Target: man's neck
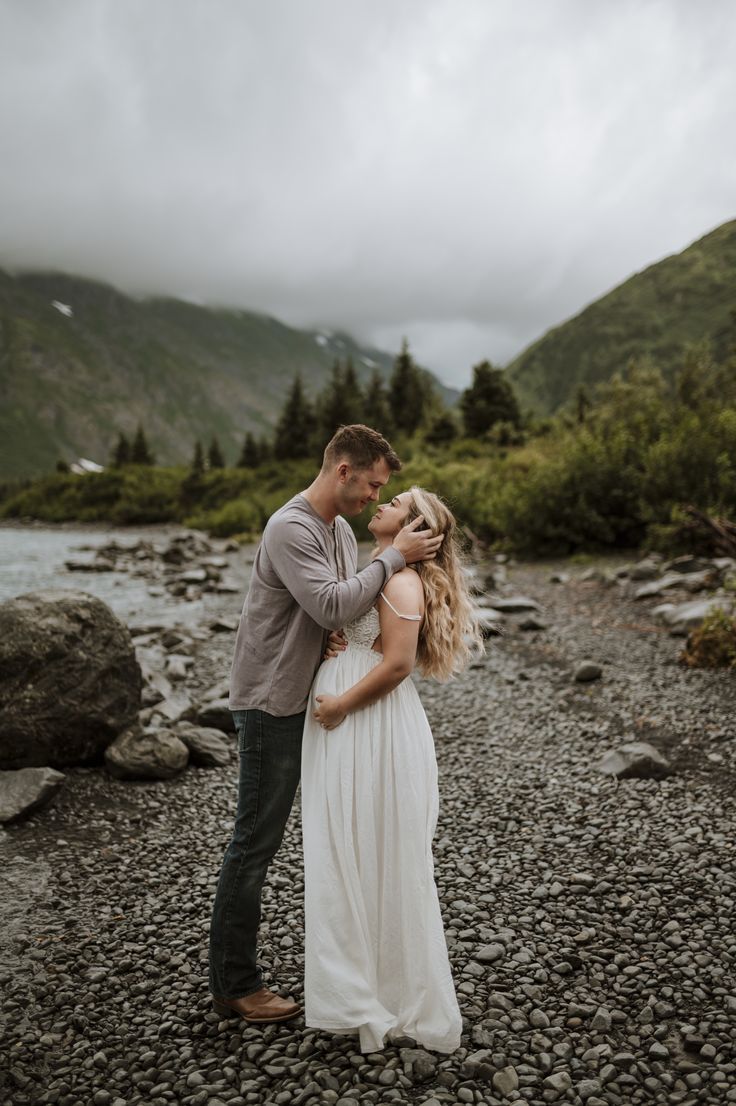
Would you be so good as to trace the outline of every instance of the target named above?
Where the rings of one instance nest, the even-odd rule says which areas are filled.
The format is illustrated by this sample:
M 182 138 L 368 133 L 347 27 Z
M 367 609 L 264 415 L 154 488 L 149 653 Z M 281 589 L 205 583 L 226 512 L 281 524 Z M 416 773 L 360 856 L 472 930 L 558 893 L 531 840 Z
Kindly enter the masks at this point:
M 339 511 L 331 489 L 319 474 L 310 486 L 301 493 L 313 508 L 328 525 L 332 525 Z

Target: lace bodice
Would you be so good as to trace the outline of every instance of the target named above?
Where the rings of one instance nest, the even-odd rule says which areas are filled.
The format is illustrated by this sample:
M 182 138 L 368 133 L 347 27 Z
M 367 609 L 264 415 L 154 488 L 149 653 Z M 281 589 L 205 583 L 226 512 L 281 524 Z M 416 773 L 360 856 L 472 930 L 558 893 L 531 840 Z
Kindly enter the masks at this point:
M 369 649 L 380 635 L 380 621 L 378 612 L 375 607 L 371 607 L 367 612 L 350 622 L 345 628 L 345 635 L 350 646 L 357 646 Z M 380 595 L 399 618 L 411 621 L 421 621 L 422 617 L 420 614 L 406 614 L 397 610 L 382 591 Z
M 371 607 L 367 612 L 350 622 L 345 628 L 345 634 L 350 647 L 357 646 L 369 649 L 380 635 L 380 624 L 378 612 L 375 607 Z

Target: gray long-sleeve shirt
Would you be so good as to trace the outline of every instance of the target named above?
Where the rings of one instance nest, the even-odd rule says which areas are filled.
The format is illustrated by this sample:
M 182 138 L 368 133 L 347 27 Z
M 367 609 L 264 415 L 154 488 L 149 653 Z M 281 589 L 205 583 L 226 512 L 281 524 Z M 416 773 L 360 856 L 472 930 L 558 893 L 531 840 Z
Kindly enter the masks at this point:
M 390 546 L 357 575 L 357 543 L 348 522 L 338 515 L 333 526 L 326 523 L 302 494 L 298 494 L 269 518 L 254 560 L 251 579 L 238 630 L 231 675 L 229 704 L 231 709 L 260 709 L 278 717 L 296 714 L 306 709 L 310 687 L 322 656 L 328 629 L 338 629 L 370 608 L 390 575 L 406 566 L 401 552 Z

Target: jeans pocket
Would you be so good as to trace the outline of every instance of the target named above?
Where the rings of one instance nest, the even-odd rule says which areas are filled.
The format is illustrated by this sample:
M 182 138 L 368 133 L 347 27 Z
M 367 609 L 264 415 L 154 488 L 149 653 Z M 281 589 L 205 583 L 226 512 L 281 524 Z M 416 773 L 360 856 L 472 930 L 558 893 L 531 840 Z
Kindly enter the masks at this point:
M 236 710 L 231 712 L 233 716 L 233 719 L 238 740 L 238 751 L 241 755 L 245 748 L 248 710 Z

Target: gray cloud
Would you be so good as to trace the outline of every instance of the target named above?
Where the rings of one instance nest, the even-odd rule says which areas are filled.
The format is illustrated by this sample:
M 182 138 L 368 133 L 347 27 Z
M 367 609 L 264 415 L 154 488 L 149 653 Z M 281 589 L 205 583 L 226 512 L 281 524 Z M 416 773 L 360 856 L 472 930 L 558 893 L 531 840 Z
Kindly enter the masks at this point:
M 683 247 L 735 213 L 736 165 L 730 134 L 736 91 L 736 7 L 727 0 L 695 5 L 683 0 L 413 0 L 346 3 L 342 0 L 154 0 L 0 0 L 0 258 L 7 265 L 60 268 L 110 280 L 131 291 L 162 292 L 265 310 L 296 324 L 340 326 L 390 348 L 406 334 L 417 354 L 450 383 L 464 384 L 476 359 L 506 360 L 541 333 L 641 267 Z

